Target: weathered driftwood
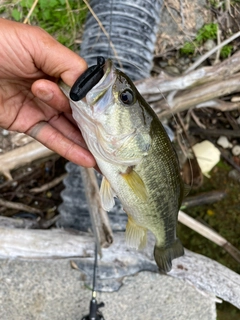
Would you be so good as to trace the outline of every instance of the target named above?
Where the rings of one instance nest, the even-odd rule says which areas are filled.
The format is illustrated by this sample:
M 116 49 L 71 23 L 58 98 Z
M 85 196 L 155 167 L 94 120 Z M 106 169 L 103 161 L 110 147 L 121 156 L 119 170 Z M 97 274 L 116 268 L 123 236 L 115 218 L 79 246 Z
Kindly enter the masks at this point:
M 90 214 L 92 226 L 97 243 L 98 250 L 99 254 L 101 251 L 101 247 L 108 247 L 113 241 L 113 235 L 107 213 L 102 207 L 99 193 L 99 189 L 95 173 L 93 168 L 88 168 L 80 167 L 82 179 L 83 179 L 86 198 L 88 205 L 88 209 Z
M 46 258 L 50 259 L 63 258 L 76 258 L 75 262 L 81 270 L 85 271 L 91 278 L 91 271 L 93 267 L 94 258 L 94 237 L 88 234 L 74 234 L 61 230 L 32 230 L 10 229 L 0 229 L 0 256 L 3 258 Z M 214 293 L 217 296 L 231 303 L 240 309 L 240 276 L 218 263 L 210 259 L 186 250 L 183 257 L 173 260 L 173 267 L 169 275 L 175 277 L 186 280 L 201 290 Z M 119 288 L 123 276 L 132 275 L 143 270 L 158 272 L 152 253 L 155 240 L 150 234 L 147 246 L 143 251 L 139 252 L 126 246 L 124 236 L 121 232 L 114 235 L 114 243 L 108 248 L 102 248 L 102 259 L 99 260 L 98 281 L 99 286 L 106 290 L 106 285 L 110 291 Z
M 71 233 L 60 229 L 46 230 L 13 229 L 1 228 L 0 231 L 0 258 L 5 258 L 63 258 L 92 256 L 93 252 L 93 236 L 86 234 L 83 236 L 76 235 L 79 233 Z
M 193 230 L 197 232 L 206 238 L 210 240 L 216 244 L 224 248 L 234 259 L 240 263 L 240 253 L 238 249 L 236 248 L 229 242 L 215 231 L 203 224 L 194 219 L 185 213 L 181 211 L 179 211 L 178 220 L 180 222 Z
M 192 107 L 216 98 L 231 94 L 235 92 L 240 92 L 240 74 L 238 73 L 228 78 L 227 81 L 225 80 L 216 81 L 210 84 L 205 84 L 195 87 L 190 90 L 182 92 L 174 97 L 170 102 L 170 100 L 162 102 L 158 104 L 162 110 L 165 110 L 157 115 L 162 119 L 167 118 L 172 116 L 172 114 L 187 110 Z M 157 113 L 157 105 L 155 104 L 154 108 Z
M 51 227 L 54 223 L 56 223 L 59 218 L 59 216 L 55 216 L 51 219 L 47 220 L 43 220 L 39 218 L 34 220 L 22 218 L 12 218 L 8 217 L 0 216 L 0 228 L 12 228 L 31 229 L 47 229 Z
M 34 142 L 29 143 L 26 145 L 13 150 L 6 153 L 0 156 L 0 173 L 1 173 L 7 177 L 8 179 L 12 179 L 10 172 L 12 170 L 27 164 L 31 163 L 31 162 L 41 158 L 46 157 L 54 153 L 50 150 L 37 141 L 32 141 Z
M 239 108 L 240 108 L 240 103 L 239 101 L 235 101 L 233 100 L 237 100 L 233 97 L 231 101 L 231 102 L 226 101 L 219 99 L 214 99 L 206 102 L 200 103 L 196 105 L 196 108 L 205 107 L 209 107 L 222 111 L 222 112 L 235 110 Z
M 239 107 L 239 103 L 222 102 L 217 98 L 236 92 L 240 91 L 239 83 L 240 75 L 236 73 L 240 70 L 239 64 L 240 60 L 240 50 L 233 55 L 233 56 L 214 66 L 210 67 L 203 67 L 183 75 L 174 77 L 170 76 L 163 72 L 157 77 L 141 80 L 136 83 L 138 89 L 150 104 L 158 115 L 160 119 L 169 118 L 172 114 L 186 110 L 192 107 L 201 107 L 206 106 L 225 109 L 232 110 Z
M 217 81 L 226 80 L 226 79 L 240 70 L 240 50 L 232 56 L 221 63 L 214 66 L 207 67 L 203 67 L 196 70 L 183 75 L 174 77 L 169 75 L 162 71 L 159 76 L 141 80 L 137 81 L 136 85 L 140 93 L 146 97 L 156 95 L 161 99 L 162 99 L 161 93 L 169 92 L 175 90 L 185 90 L 189 88 L 197 86 L 202 84 L 209 83 L 209 85 L 217 80 Z M 152 101 L 150 97 L 150 102 Z
M 37 214 L 41 216 L 43 216 L 43 212 L 40 210 L 36 208 L 17 202 L 6 201 L 6 200 L 0 198 L 0 206 L 5 207 L 10 209 L 21 210 L 28 212 Z

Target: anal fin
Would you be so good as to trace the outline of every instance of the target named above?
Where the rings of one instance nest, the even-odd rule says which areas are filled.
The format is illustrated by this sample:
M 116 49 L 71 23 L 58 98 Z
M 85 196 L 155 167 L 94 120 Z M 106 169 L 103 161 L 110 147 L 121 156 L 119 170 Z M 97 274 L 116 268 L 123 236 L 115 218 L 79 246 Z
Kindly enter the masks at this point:
M 128 216 L 128 221 L 126 227 L 126 242 L 128 246 L 138 249 L 142 249 L 146 246 L 147 240 L 147 229 L 136 224 L 133 218 L 129 215 Z

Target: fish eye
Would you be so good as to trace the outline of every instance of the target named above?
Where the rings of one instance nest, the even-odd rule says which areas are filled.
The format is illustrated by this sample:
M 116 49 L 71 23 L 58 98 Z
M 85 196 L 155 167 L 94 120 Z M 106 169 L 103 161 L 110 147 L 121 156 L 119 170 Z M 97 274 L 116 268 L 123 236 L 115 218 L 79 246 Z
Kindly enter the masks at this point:
M 134 94 L 132 90 L 130 89 L 126 89 L 120 93 L 119 97 L 121 101 L 124 105 L 128 105 L 129 106 L 133 104 L 135 99 L 134 98 Z

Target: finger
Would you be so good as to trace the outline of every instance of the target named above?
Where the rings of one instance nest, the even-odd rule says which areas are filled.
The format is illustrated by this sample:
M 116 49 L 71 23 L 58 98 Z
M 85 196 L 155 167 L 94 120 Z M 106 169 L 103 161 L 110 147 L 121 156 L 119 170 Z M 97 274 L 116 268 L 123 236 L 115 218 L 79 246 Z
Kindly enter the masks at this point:
M 74 162 L 78 165 L 86 167 L 95 167 L 96 163 L 94 158 L 89 151 L 75 143 L 66 137 L 56 129 L 52 127 L 49 123 L 44 122 L 40 122 L 34 126 L 26 133 L 34 138 L 43 144 L 50 149 L 59 154 L 70 161 Z
M 81 134 L 80 130 L 77 126 L 73 124 L 62 114 L 61 115 L 57 115 L 51 118 L 48 122 L 52 127 L 56 129 L 60 132 L 67 138 L 70 140 L 86 149 L 88 149 L 88 148 Z
M 32 85 L 31 89 L 33 94 L 42 101 L 46 103 L 51 107 L 61 112 L 66 112 L 70 113 L 71 111 L 70 104 L 69 106 L 69 101 L 58 86 L 57 84 L 49 80 L 44 79 L 40 79 L 40 80 L 35 81 Z

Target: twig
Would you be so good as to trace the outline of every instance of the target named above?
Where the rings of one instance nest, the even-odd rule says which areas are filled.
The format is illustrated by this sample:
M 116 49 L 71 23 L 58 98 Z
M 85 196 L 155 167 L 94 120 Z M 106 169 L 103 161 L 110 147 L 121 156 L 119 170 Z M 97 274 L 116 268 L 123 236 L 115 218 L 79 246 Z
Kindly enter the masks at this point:
M 18 202 L 12 202 L 1 199 L 0 200 L 0 205 L 10 209 L 14 209 L 20 211 L 20 210 L 32 213 L 35 213 L 41 216 L 41 217 L 43 216 L 43 212 L 40 210 L 29 206 Z
M 60 176 L 54 179 L 50 182 L 45 184 L 40 187 L 33 188 L 29 190 L 31 192 L 36 194 L 39 193 L 46 191 L 54 187 L 60 183 L 66 176 L 67 174 L 65 173 Z
M 185 213 L 181 211 L 179 211 L 178 220 L 182 223 L 211 241 L 224 248 L 234 259 L 240 263 L 240 251 L 231 244 L 224 238 L 218 234 L 218 233 L 206 226 L 189 216 Z
M 218 137 L 222 135 L 224 136 L 231 137 L 236 137 L 236 138 L 240 137 L 240 130 L 236 130 L 220 129 L 204 129 L 197 127 L 190 127 L 189 131 L 190 131 L 191 134 L 195 134 L 197 135 L 201 134 L 207 137 Z
M 52 218 L 47 220 L 43 219 L 39 220 L 39 222 L 37 226 L 36 227 L 36 228 L 41 229 L 47 229 L 49 228 L 58 221 L 60 217 L 58 216 L 60 215 L 56 215 Z
M 180 14 L 182 22 L 182 28 L 186 27 L 185 26 L 184 12 L 183 7 L 184 7 L 183 2 L 183 0 L 180 0 Z
M 206 192 L 193 196 L 188 197 L 182 202 L 181 209 L 189 208 L 192 207 L 197 206 L 214 203 L 223 199 L 227 194 L 225 191 L 209 191 L 211 192 Z
M 9 185 L 14 185 L 14 183 L 19 184 L 19 183 L 21 180 L 26 178 L 30 176 L 31 178 L 31 179 L 39 175 L 39 172 L 40 170 L 36 168 L 34 171 L 25 171 L 22 173 L 21 173 L 13 179 L 12 180 L 8 180 L 0 184 L 0 190 L 4 188 L 11 186 Z M 29 182 L 29 179 L 28 180 Z
M 214 66 L 207 67 L 203 67 L 177 77 L 170 76 L 163 71 L 156 77 L 152 77 L 135 82 L 136 86 L 139 91 L 149 102 L 158 100 L 162 98 L 162 93 L 170 92 L 173 90 L 184 90 L 206 83 L 212 83 L 216 81 L 225 80 L 232 75 L 240 70 L 240 50 L 233 55 L 219 64 Z
M 32 162 L 32 161 L 52 155 L 54 152 L 47 148 L 37 141 L 33 141 L 33 142 L 23 146 L 10 151 L 2 155 L 0 155 L 0 162 L 1 164 L 0 169 L 0 173 L 1 173 L 6 176 L 9 180 L 12 180 L 12 175 L 11 177 L 10 171 L 17 168 Z
M 218 147 L 219 151 L 220 149 L 221 155 L 232 167 L 234 167 L 239 173 L 240 171 L 240 166 L 237 165 L 232 159 L 233 158 L 231 158 L 227 155 L 226 151 L 221 148 Z
M 29 21 L 28 20 L 32 14 L 39 0 L 35 0 L 33 4 L 32 5 L 32 6 L 29 11 L 26 18 L 25 18 L 23 23 L 25 24 Z
M 195 69 L 205 60 L 218 50 L 220 49 L 240 36 L 240 31 L 236 33 L 229 38 L 225 40 L 221 43 L 202 56 L 186 70 L 185 71 L 184 73 L 187 73 Z
M 217 27 L 217 44 L 220 45 L 221 43 L 221 29 L 220 31 L 218 24 Z M 218 63 L 219 63 L 219 59 L 221 50 L 221 47 L 219 47 L 219 49 L 217 51 L 214 63 L 214 65 Z
M 209 107 L 219 110 L 223 112 L 228 111 L 232 111 L 240 108 L 240 103 L 238 99 L 238 101 L 234 101 L 232 98 L 232 102 L 225 101 L 220 99 L 214 99 L 212 100 L 197 104 L 196 107 L 196 108 Z
M 229 11 L 230 16 L 231 14 L 231 5 L 230 0 L 225 0 L 225 9 L 228 13 Z
M 101 202 L 99 193 L 99 189 L 96 177 L 93 168 L 88 168 L 80 167 L 81 175 L 83 180 L 88 207 L 89 210 L 94 234 L 98 243 L 98 251 L 101 256 L 101 247 L 108 247 L 113 241 L 113 235 L 107 214 L 103 209 L 101 205 Z
M 47 229 L 53 225 L 55 223 L 56 223 L 59 218 L 59 216 L 55 216 L 51 219 L 47 220 L 39 219 L 39 218 L 34 220 L 22 218 L 17 218 L 1 217 L 0 215 L 0 228 L 11 228 L 30 229 Z
M 168 104 L 164 102 L 161 103 L 161 107 L 166 110 L 159 114 L 159 118 L 161 119 L 170 117 L 174 113 L 180 112 L 188 109 L 191 107 L 195 106 L 200 103 L 208 101 L 222 96 L 231 94 L 231 93 L 240 91 L 240 74 L 236 74 L 231 77 L 227 80 L 217 81 L 210 85 L 208 84 L 201 85 L 192 89 L 187 92 L 181 92 L 173 101 L 171 110 L 168 109 Z
M 200 122 L 199 118 L 197 117 L 193 110 L 190 110 L 190 114 L 195 122 L 198 126 L 199 127 L 203 129 L 206 129 L 206 126 Z

